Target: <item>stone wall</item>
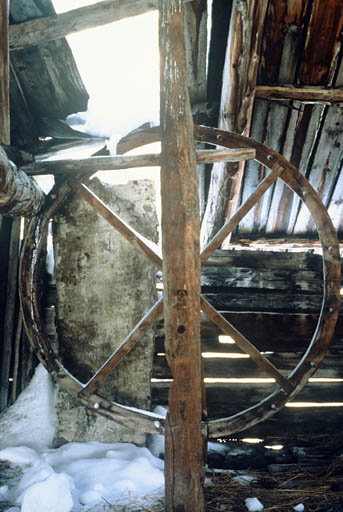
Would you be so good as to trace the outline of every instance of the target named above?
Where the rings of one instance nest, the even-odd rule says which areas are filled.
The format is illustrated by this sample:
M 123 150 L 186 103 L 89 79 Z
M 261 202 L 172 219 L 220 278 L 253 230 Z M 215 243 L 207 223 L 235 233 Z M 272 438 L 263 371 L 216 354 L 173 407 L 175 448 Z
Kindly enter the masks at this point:
M 156 268 L 83 200 L 74 196 L 63 206 L 54 222 L 54 249 L 57 296 L 57 325 L 60 356 L 66 368 L 82 382 L 86 382 L 156 301 L 155 280 Z M 147 180 L 132 181 L 125 185 L 107 185 L 94 178 L 90 183 L 90 187 L 115 213 L 152 241 L 157 242 L 158 232 L 155 205 L 155 193 L 153 183 Z M 150 409 L 150 382 L 153 354 L 153 333 L 151 329 L 128 356 L 120 364 L 117 370 L 107 378 L 103 386 L 99 391 L 114 401 L 139 408 Z M 57 413 L 58 417 L 56 437 L 59 441 L 83 441 L 91 439 L 102 441 L 129 441 L 140 443 L 144 441 L 144 436 L 135 434 L 89 411 L 65 393 L 59 392 L 57 399 Z

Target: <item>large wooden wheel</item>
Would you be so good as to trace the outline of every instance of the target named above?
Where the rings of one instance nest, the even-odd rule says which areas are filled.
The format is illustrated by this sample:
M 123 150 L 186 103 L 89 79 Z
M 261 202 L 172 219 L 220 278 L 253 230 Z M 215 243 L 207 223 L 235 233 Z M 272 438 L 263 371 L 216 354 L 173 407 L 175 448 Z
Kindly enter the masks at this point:
M 237 226 L 242 219 L 257 203 L 265 192 L 279 179 L 291 188 L 303 201 L 310 211 L 317 228 L 323 251 L 323 298 L 317 326 L 307 351 L 292 372 L 286 377 L 203 297 L 200 298 L 201 309 L 224 333 L 232 336 L 236 343 L 267 375 L 275 380 L 275 390 L 263 400 L 252 407 L 229 417 L 206 422 L 208 437 L 215 438 L 244 430 L 269 417 L 279 410 L 300 391 L 315 371 L 325 355 L 334 330 L 338 314 L 340 291 L 340 259 L 338 241 L 331 221 L 318 195 L 300 172 L 281 155 L 262 144 L 240 135 L 202 126 L 195 126 L 193 139 L 226 148 L 240 148 L 254 150 L 256 160 L 271 170 L 251 196 L 247 199 L 201 252 L 201 260 L 203 264 Z M 32 219 L 23 247 L 20 269 L 20 294 L 26 330 L 40 360 L 62 388 L 80 399 L 83 404 L 101 414 L 138 431 L 149 433 L 162 433 L 164 429 L 164 418 L 146 411 L 138 410 L 115 403 L 98 394 L 97 388 L 163 313 L 162 299 L 158 300 L 87 384 L 82 384 L 66 370 L 50 346 L 44 331 L 38 300 L 39 261 L 47 234 L 49 222 L 72 190 L 81 196 L 127 239 L 140 250 L 158 267 L 162 268 L 162 260 L 157 247 L 132 229 L 113 212 L 83 183 L 81 175 L 68 179 L 58 188 L 51 190 L 43 216 Z M 125 150 L 159 140 L 159 129 L 155 128 L 148 131 L 137 132 L 122 145 Z

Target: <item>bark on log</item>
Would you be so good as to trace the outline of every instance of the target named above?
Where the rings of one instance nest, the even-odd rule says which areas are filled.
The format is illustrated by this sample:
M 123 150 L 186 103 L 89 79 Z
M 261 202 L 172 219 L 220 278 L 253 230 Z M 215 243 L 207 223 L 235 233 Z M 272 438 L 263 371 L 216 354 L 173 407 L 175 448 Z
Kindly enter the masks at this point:
M 322 103 L 328 104 L 335 103 L 343 103 L 343 88 L 327 88 L 316 86 L 297 87 L 287 86 L 272 86 L 260 85 L 256 87 L 255 97 L 261 99 L 276 101 L 282 101 L 295 100 L 304 103 L 311 103 L 309 104 Z
M 44 193 L 33 179 L 29 177 L 22 171 L 17 169 L 15 165 L 8 160 L 5 151 L 0 146 L 0 213 L 7 216 L 20 216 L 29 217 L 37 215 L 43 206 L 45 199 Z
M 0 4 L 0 143 L 10 144 L 10 118 L 9 95 L 9 58 L 8 35 L 9 5 L 9 0 L 3 0 Z
M 246 2 L 235 2 L 232 11 L 226 58 L 223 75 L 223 84 L 220 109 L 219 128 L 245 135 L 249 135 L 252 110 L 254 99 L 259 59 L 265 16 L 268 2 L 264 1 L 250 0 Z M 219 163 L 215 165 L 212 171 L 211 182 L 209 192 L 209 197 L 202 224 L 201 237 L 202 246 L 206 245 L 222 226 L 226 218 L 229 218 L 236 209 L 239 197 L 239 192 L 244 170 L 244 164 L 227 165 Z
M 204 512 L 203 482 L 204 478 L 203 441 L 201 422 L 203 405 L 200 337 L 200 263 L 199 240 L 199 210 L 195 154 L 193 136 L 193 125 L 187 83 L 184 31 L 184 9 L 182 0 L 162 0 L 160 4 L 161 97 L 162 181 L 162 239 L 164 286 L 164 302 L 167 356 L 174 378 L 174 382 L 169 395 L 169 412 L 166 420 L 165 465 L 166 487 L 166 512 Z
M 123 2 L 120 0 L 105 0 L 95 4 L 69 11 L 58 15 L 46 17 L 24 22 L 10 27 L 9 34 L 9 41 L 10 51 L 19 50 L 27 47 L 62 38 L 72 33 L 106 24 L 128 17 L 135 16 L 158 8 L 158 4 L 157 0 L 127 0 Z

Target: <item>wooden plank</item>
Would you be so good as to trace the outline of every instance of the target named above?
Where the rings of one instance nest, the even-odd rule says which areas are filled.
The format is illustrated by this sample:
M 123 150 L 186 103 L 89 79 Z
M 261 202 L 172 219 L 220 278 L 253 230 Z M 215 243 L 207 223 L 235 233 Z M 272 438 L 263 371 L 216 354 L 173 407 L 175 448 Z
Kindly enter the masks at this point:
M 224 70 L 219 122 L 219 128 L 247 135 L 249 134 L 259 60 L 264 22 L 268 2 L 264 1 L 249 0 L 249 2 L 235 2 L 232 10 L 225 65 Z M 239 194 L 244 168 L 243 163 L 232 166 L 217 164 L 212 171 L 208 202 L 202 224 L 202 245 L 206 245 L 223 224 L 225 219 L 230 218 L 236 208 L 239 198 Z
M 212 352 L 211 357 L 204 351 L 204 377 L 213 379 L 218 378 L 261 378 L 266 377 L 266 373 L 254 364 L 252 360 L 246 358 L 242 359 L 237 358 L 223 357 L 233 355 L 229 352 L 223 353 Z M 314 378 L 331 379 L 342 378 L 343 363 L 342 358 L 342 351 L 335 352 L 333 351 L 328 353 L 315 374 Z M 284 375 L 289 375 L 301 359 L 301 351 L 297 354 L 289 352 L 278 354 L 266 354 L 266 356 L 278 369 Z M 152 377 L 155 379 L 171 379 L 172 375 L 166 360 L 164 356 L 155 354 Z M 214 357 L 215 353 L 218 356 Z
M 339 151 L 335 142 L 332 128 L 340 119 L 341 115 L 333 112 L 340 107 L 338 105 L 327 108 L 321 105 L 303 106 L 295 101 L 289 121 L 287 136 L 282 150 L 284 155 L 307 176 L 310 182 L 325 201 L 325 193 L 331 194 L 331 185 L 335 180 L 335 170 L 328 172 L 322 169 L 331 169 Z M 297 84 L 304 85 L 331 86 L 337 63 L 337 56 L 340 45 L 338 34 L 342 28 L 341 6 L 334 0 L 326 6 L 317 1 L 313 2 L 307 27 L 304 47 L 301 52 L 300 65 L 297 78 Z M 273 200 L 270 209 L 273 213 L 269 218 L 266 232 L 285 231 L 291 234 L 309 233 L 315 233 L 310 216 L 298 197 L 293 196 L 288 188 L 283 185 L 278 185 L 275 189 Z M 325 38 L 325 45 L 318 45 L 317 41 Z M 328 142 L 333 150 L 331 154 L 327 147 Z M 324 16 L 325 22 L 321 22 Z
M 160 5 L 161 102 L 161 131 L 162 153 L 161 182 L 162 210 L 162 237 L 164 288 L 164 307 L 166 338 L 166 353 L 174 378 L 169 397 L 169 410 L 166 421 L 165 446 L 166 512 L 185 512 L 204 511 L 203 484 L 204 480 L 203 439 L 202 427 L 203 403 L 200 337 L 200 290 L 199 213 L 198 193 L 192 117 L 188 93 L 184 33 L 184 8 L 182 0 L 161 0 Z M 169 224 L 173 218 L 173 229 Z
M 302 103 L 323 103 L 327 104 L 336 103 L 343 103 L 343 88 L 331 88 L 316 86 L 305 86 L 301 87 L 287 86 L 276 86 L 258 85 L 256 88 L 255 97 L 261 99 L 272 101 L 279 101 L 296 100 Z
M 264 383 L 254 382 L 246 383 L 232 382 L 224 383 L 206 383 L 206 394 L 210 419 L 214 417 L 219 418 L 234 415 L 256 404 L 265 399 L 268 395 L 276 390 L 276 383 Z M 299 402 L 326 403 L 342 403 L 342 383 L 308 383 L 297 395 L 294 401 Z M 163 405 L 167 404 L 168 393 L 170 382 L 152 382 L 152 397 L 153 403 L 157 403 Z
M 343 155 L 343 151 L 341 145 L 341 132 L 343 128 L 343 107 L 338 105 L 329 107 L 322 125 L 321 135 L 313 157 L 311 168 L 308 178 L 310 183 L 321 197 L 325 206 L 329 206 L 331 195 L 341 168 Z M 293 229 L 294 234 L 306 233 L 311 232 L 315 234 L 316 230 L 313 224 L 313 219 L 302 202 Z
M 206 293 L 202 295 L 217 309 L 223 311 L 236 311 L 268 312 L 275 312 L 287 314 L 290 313 L 307 313 L 318 314 L 321 308 L 322 300 L 322 296 L 316 295 L 312 295 L 309 293 L 299 293 L 280 291 L 274 293 L 271 289 L 269 293 L 258 289 L 253 292 L 242 290 L 238 291 L 234 289 L 224 293 Z
M 311 292 L 311 294 L 321 296 L 323 287 L 323 277 L 322 272 L 282 269 L 258 269 L 243 267 L 203 267 L 201 282 L 203 293 L 219 291 L 223 292 L 225 288 L 241 288 L 245 290 L 250 289 L 250 291 L 258 289 L 265 292 L 268 290 L 282 290 L 296 292 Z
M 298 55 L 301 45 L 302 34 L 306 27 L 307 0 L 303 0 L 296 2 L 271 2 L 267 12 L 258 79 L 262 84 L 293 83 L 296 78 Z M 251 137 L 266 144 L 275 150 L 283 154 L 283 141 L 288 128 L 289 104 L 283 105 L 257 100 L 255 102 L 251 130 Z M 267 228 L 267 222 L 271 224 L 280 223 L 280 219 L 284 219 L 284 212 L 281 204 L 276 202 L 278 208 L 271 208 L 271 203 L 276 190 L 276 196 L 286 188 L 279 180 L 273 188 L 268 191 L 257 205 L 240 223 L 239 232 L 243 234 L 253 233 L 264 234 Z M 255 162 L 249 162 L 246 166 L 242 196 L 242 202 L 249 196 L 266 174 L 266 170 Z M 289 191 L 290 196 L 293 197 L 293 193 Z
M 15 336 L 15 327 L 17 302 L 18 298 L 17 293 L 17 279 L 19 259 L 20 231 L 20 219 L 15 219 L 12 225 L 10 242 L 8 256 L 9 265 L 8 266 L 8 271 L 6 291 L 6 298 L 3 333 L 3 340 L 1 354 L 1 370 L 0 403 L 0 410 L 2 410 L 8 405 L 10 397 L 9 392 L 10 387 L 9 382 L 11 362 L 13 348 Z
M 0 213 L 13 216 L 31 216 L 37 214 L 41 209 L 45 200 L 45 195 L 33 178 L 29 178 L 23 171 L 18 171 L 15 165 L 8 160 L 5 152 L 0 145 Z
M 270 188 L 284 169 L 280 165 L 276 165 L 270 174 L 264 178 L 255 190 L 227 220 L 223 226 L 208 243 L 201 252 L 201 261 L 204 263 L 207 259 L 232 232 L 236 228 L 239 223 L 254 206 L 265 192 Z
M 341 33 L 343 26 L 342 5 L 340 0 L 329 0 L 324 4 L 319 0 L 315 0 L 312 5 L 309 27 L 307 32 L 302 58 L 301 56 L 298 82 L 302 85 L 331 85 L 335 71 L 337 62 L 337 57 L 341 47 Z M 325 41 L 325 44 L 318 45 L 318 41 Z
M 335 407 L 291 408 L 287 407 L 277 413 L 270 419 L 268 419 L 244 431 L 234 435 L 234 437 L 243 438 L 251 437 L 252 438 L 260 438 L 271 437 L 275 439 L 283 439 L 288 438 L 293 441 L 297 436 L 303 437 L 305 432 L 308 437 L 315 435 L 322 436 L 324 432 L 327 435 L 340 433 L 343 420 L 343 407 Z
M 221 311 L 221 314 L 243 334 L 262 352 L 271 351 L 275 353 L 282 353 L 286 352 L 303 353 L 308 347 L 315 330 L 318 320 L 318 315 L 312 314 L 303 314 L 295 313 L 291 314 L 275 313 L 268 313 Z M 202 338 L 202 350 L 206 352 L 241 352 L 236 345 L 228 345 L 219 343 L 218 336 L 222 334 L 221 330 L 212 323 L 207 320 L 203 319 L 201 324 Z M 339 356 L 343 340 L 343 322 L 342 317 L 340 314 L 330 346 L 331 350 L 335 350 Z M 163 325 L 158 326 L 156 341 L 156 352 L 162 353 L 165 351 L 164 346 L 164 332 Z
M 0 4 L 0 144 L 10 144 L 10 114 L 9 91 L 9 51 L 8 34 L 9 12 L 9 0 L 3 0 Z
M 185 39 L 188 79 L 188 86 L 191 105 L 206 101 L 207 97 L 207 80 L 206 76 L 207 58 L 207 4 L 206 0 L 192 0 L 192 2 L 185 3 Z
M 61 174 L 68 173 L 73 174 L 95 172 L 99 170 L 108 171 L 119 169 L 125 169 L 137 167 L 156 166 L 160 166 L 161 162 L 161 158 L 159 154 L 145 154 L 141 155 L 117 156 L 96 156 L 88 158 L 73 159 L 73 158 L 54 160 L 37 160 L 21 168 L 29 175 Z M 236 149 L 214 150 L 198 150 L 196 153 L 197 162 L 201 164 L 210 163 L 216 161 L 239 161 L 254 158 L 256 153 L 254 149 L 244 148 L 238 148 Z
M 60 14 L 27 21 L 11 26 L 9 32 L 9 45 L 11 51 L 18 50 L 31 46 L 65 37 L 70 34 L 80 31 L 114 22 L 124 18 L 138 15 L 158 8 L 158 4 L 157 0 L 126 0 L 124 3 L 120 0 L 104 0 L 95 4 L 76 9 Z

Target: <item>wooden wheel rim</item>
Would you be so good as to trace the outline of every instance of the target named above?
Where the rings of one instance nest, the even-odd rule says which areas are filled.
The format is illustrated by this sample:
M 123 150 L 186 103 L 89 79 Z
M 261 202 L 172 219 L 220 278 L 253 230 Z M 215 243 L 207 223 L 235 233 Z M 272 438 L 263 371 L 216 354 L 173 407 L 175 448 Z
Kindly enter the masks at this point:
M 300 391 L 314 372 L 325 355 L 337 321 L 340 298 L 340 259 L 338 239 L 330 218 L 318 195 L 301 173 L 281 155 L 264 145 L 246 137 L 209 127 L 195 126 L 193 139 L 228 148 L 242 147 L 255 149 L 257 161 L 271 169 L 277 164 L 283 168 L 279 178 L 301 198 L 311 213 L 317 228 L 323 251 L 323 298 L 318 323 L 308 348 L 301 360 L 288 377 L 293 386 L 293 391 L 276 390 L 259 403 L 232 416 L 207 422 L 208 437 L 215 438 L 244 430 L 272 416 Z M 63 366 L 51 348 L 43 329 L 38 302 L 38 263 L 47 233 L 49 221 L 68 195 L 70 190 L 67 183 L 61 186 L 56 197 L 55 192 L 51 193 L 43 216 L 32 219 L 23 247 L 20 267 L 19 282 L 20 295 L 26 329 L 29 338 L 36 350 L 40 360 L 63 389 L 77 397 L 84 387 Z M 138 411 L 112 402 L 94 392 L 87 399 L 81 398 L 82 403 L 105 416 L 140 431 L 155 433 L 163 433 L 163 417 L 144 411 Z M 129 139 L 124 150 L 159 140 L 159 127 L 144 132 L 143 142 L 139 132 Z

